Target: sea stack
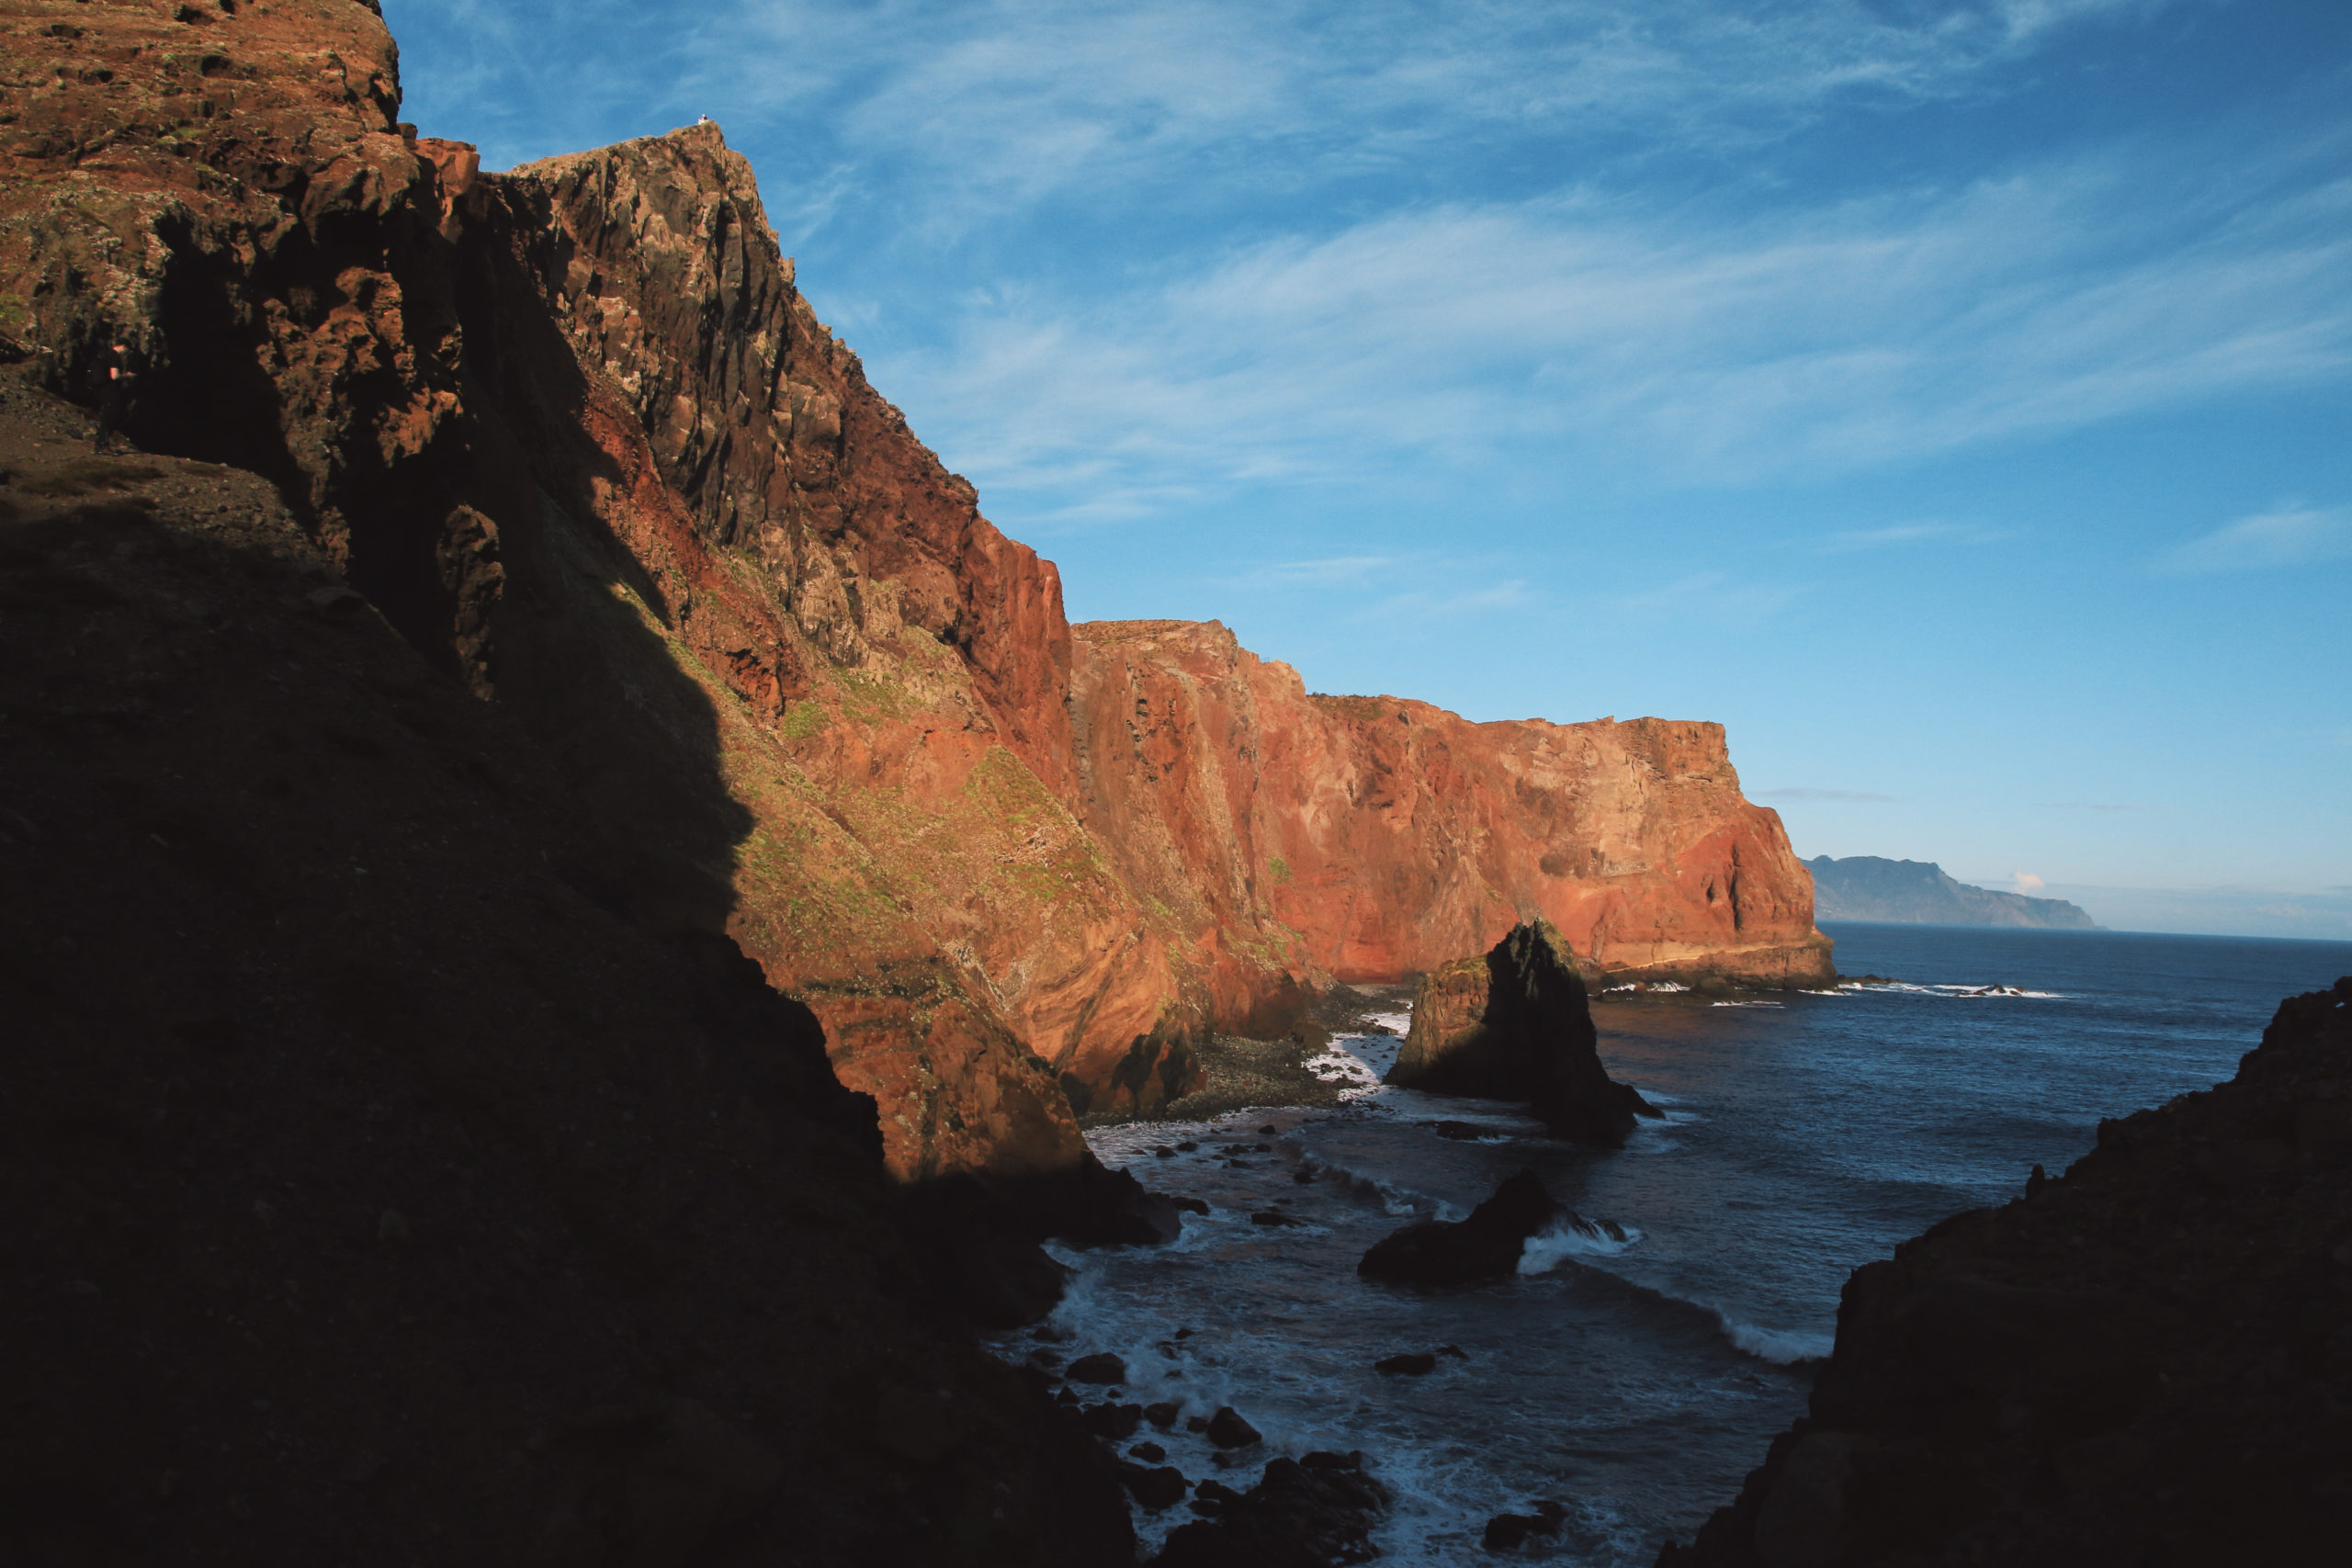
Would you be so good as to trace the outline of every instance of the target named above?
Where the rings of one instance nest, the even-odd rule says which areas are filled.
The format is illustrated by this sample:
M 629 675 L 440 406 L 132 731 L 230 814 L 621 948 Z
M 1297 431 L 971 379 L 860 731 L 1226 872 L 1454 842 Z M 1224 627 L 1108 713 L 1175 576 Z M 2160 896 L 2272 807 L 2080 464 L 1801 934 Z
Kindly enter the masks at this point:
M 1416 995 L 1409 1034 L 1385 1081 L 1393 1085 L 1441 1093 L 1528 1102 L 1555 1135 L 1600 1148 L 1622 1146 L 1639 1115 L 1658 1115 L 1631 1087 L 1610 1080 L 1600 1060 L 1587 991 L 1555 928 L 1539 920 L 1516 926 L 1485 955 L 1457 960 L 1425 976 Z

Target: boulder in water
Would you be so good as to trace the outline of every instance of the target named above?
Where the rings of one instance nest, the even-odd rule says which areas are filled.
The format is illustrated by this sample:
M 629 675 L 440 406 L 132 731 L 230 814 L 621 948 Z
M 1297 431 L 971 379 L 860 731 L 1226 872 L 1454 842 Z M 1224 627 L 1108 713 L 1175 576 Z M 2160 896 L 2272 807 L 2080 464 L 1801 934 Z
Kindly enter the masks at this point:
M 1350 1456 L 1351 1463 L 1311 1467 L 1283 1457 L 1268 1462 L 1261 1483 L 1243 1495 L 1204 1482 L 1195 1511 L 1213 1512 L 1213 1518 L 1182 1525 L 1170 1534 L 1157 1568 L 1292 1568 L 1295 1565 L 1364 1562 L 1375 1554 L 1368 1536 L 1371 1525 L 1388 1503 L 1386 1490 L 1361 1469 L 1360 1456 Z
M 1487 954 L 1446 964 L 1423 979 L 1413 1006 L 1411 1030 L 1385 1082 L 1431 1092 L 1527 1102 L 1555 1135 L 1602 1148 L 1622 1146 L 1639 1115 L 1659 1115 L 1631 1087 L 1610 1080 L 1600 1063 L 1586 990 L 1556 930 L 1540 920 L 1517 926 Z
M 1221 1449 L 1233 1449 L 1253 1445 L 1261 1441 L 1261 1435 L 1230 1406 L 1222 1406 L 1209 1418 L 1204 1429 L 1211 1443 Z
M 1374 1246 L 1359 1263 L 1359 1274 L 1365 1278 L 1416 1285 L 1453 1286 L 1509 1277 L 1515 1273 L 1527 1239 L 1543 1229 L 1560 1209 L 1533 1171 L 1523 1170 L 1505 1182 L 1462 1223 L 1422 1222 L 1404 1227 Z

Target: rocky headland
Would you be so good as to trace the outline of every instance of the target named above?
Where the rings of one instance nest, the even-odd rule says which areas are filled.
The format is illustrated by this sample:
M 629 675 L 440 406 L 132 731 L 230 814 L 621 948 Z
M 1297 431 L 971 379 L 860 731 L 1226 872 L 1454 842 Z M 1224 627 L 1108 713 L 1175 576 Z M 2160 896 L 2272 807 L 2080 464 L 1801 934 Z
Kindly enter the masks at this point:
M 98 403 L 119 343 L 137 364 L 119 423 L 142 449 L 232 466 L 269 479 L 333 571 L 449 679 L 562 762 L 603 837 L 565 857 L 571 881 L 659 924 L 723 932 L 820 1017 L 842 1081 L 876 1097 L 894 1172 L 1058 1168 L 1079 1156 L 1071 1110 L 1147 1110 L 1198 1081 L 1190 1044 L 1212 1033 L 1281 1038 L 1332 978 L 1392 977 L 1487 945 L 1526 915 L 1552 919 L 1590 973 L 1726 973 L 1766 983 L 1827 977 L 1806 879 L 1772 814 L 1744 801 L 1714 725 L 1477 725 L 1409 701 L 1310 696 L 1288 668 L 1254 660 L 1215 623 L 1069 626 L 1052 566 L 992 527 L 801 296 L 744 164 L 710 124 L 490 175 L 473 150 L 401 124 L 396 51 L 374 6 L 347 0 L 163 7 L 30 0 L 9 14 L 0 227 L 0 354 L 52 392 Z
M 1807 1416 L 1773 1442 L 1764 1463 L 1689 1546 L 1668 1545 L 1660 1568 L 1862 1568 L 1866 1565 L 2304 1562 L 2337 1556 L 2352 1527 L 2352 977 L 2287 1000 L 2231 1081 L 2100 1125 L 2098 1146 L 2055 1179 L 2035 1168 L 2018 1200 L 1954 1217 L 1854 1273 L 1841 1299 L 1834 1352 L 1821 1369 Z
M 1813 875 L 1816 918 L 1826 919 L 2077 930 L 2099 929 L 2087 912 L 2067 900 L 2038 897 L 1960 884 L 1935 863 L 1863 856 L 1838 858 L 1822 855 L 1801 863 Z
M 1070 627 L 1053 566 L 993 527 L 800 294 L 744 162 L 709 124 L 490 174 L 474 149 L 401 123 L 396 46 L 368 0 L 21 1 L 0 14 L 0 741 L 9 1255 L 7 1548 L 17 1555 L 120 1560 L 164 1542 L 203 1559 L 655 1562 L 737 1550 L 789 1561 L 1125 1562 L 1131 1543 L 1109 1461 L 969 1342 L 969 1325 L 1033 1317 L 1059 1288 L 1038 1236 L 1148 1241 L 1173 1218 L 1086 1156 L 1077 1114 L 1148 1111 L 1204 1084 L 1197 1046 L 1216 1034 L 1302 1043 L 1333 984 L 1433 967 L 1543 914 L 1579 972 L 1811 982 L 1829 973 L 1805 878 L 1771 813 L 1748 804 L 1709 724 L 1475 725 L 1419 703 L 1315 696 L 1213 624 Z M 91 455 L 96 410 L 124 449 Z
M 1415 996 L 1408 1034 L 1385 1081 L 1431 1092 L 1526 1102 L 1555 1136 L 1608 1149 L 1623 1145 L 1639 1116 L 1658 1114 L 1631 1087 L 1610 1079 L 1601 1063 L 1586 987 L 1557 931 L 1540 920 L 1515 927 L 1486 954 L 1446 964 L 1424 977 Z

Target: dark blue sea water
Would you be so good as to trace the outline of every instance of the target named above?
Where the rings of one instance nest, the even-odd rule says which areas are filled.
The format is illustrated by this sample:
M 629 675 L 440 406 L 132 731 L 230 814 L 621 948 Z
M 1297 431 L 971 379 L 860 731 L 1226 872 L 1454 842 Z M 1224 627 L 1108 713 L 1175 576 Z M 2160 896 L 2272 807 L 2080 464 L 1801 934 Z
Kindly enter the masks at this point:
M 1091 1135 L 1104 1160 L 1213 1205 L 1173 1247 L 1064 1255 L 1078 1272 L 1069 1298 L 1042 1332 L 1059 1354 L 1115 1350 L 1129 1365 L 1128 1401 L 1180 1399 L 1199 1415 L 1231 1403 L 1268 1438 L 1230 1481 L 1246 1485 L 1269 1452 L 1361 1449 L 1397 1501 L 1375 1539 L 1393 1562 L 1478 1562 L 1484 1520 L 1549 1498 L 1570 1511 L 1562 1537 L 1536 1553 L 1561 1562 L 1646 1565 L 1666 1536 L 1689 1537 L 1801 1408 L 1848 1272 L 1951 1213 L 2012 1197 L 2036 1162 L 2054 1173 L 2093 1145 L 2098 1122 L 2228 1077 L 2281 998 L 2352 973 L 2352 943 L 1832 924 L 1841 972 L 1891 976 L 1900 983 L 1713 1004 L 1697 998 L 1601 999 L 1594 1008 L 1609 1069 L 1669 1112 L 1615 1154 L 1580 1153 L 1552 1142 L 1510 1107 L 1378 1089 L 1337 1111 L 1262 1110 L 1208 1124 L 1114 1127 Z M 1524 1166 L 1577 1212 L 1625 1227 L 1625 1245 L 1566 1232 L 1532 1242 L 1517 1280 L 1434 1296 L 1361 1281 L 1354 1264 L 1372 1243 L 1414 1216 L 1457 1217 Z M 1343 1040 L 1328 1070 L 1368 1081 L 1393 1059 L 1395 1040 Z M 1179 1427 L 1172 1437 L 1147 1431 L 1193 1479 L 1219 1474 L 1212 1450 Z M 1432 1375 L 1392 1378 L 1371 1369 L 1382 1356 L 1452 1346 Z M 1137 1521 L 1148 1544 L 1191 1515 L 1182 1508 Z M 1484 1124 L 1477 1142 L 1439 1136 L 1442 1118 Z M 1250 1213 L 1279 1207 L 1302 1224 L 1261 1227 Z

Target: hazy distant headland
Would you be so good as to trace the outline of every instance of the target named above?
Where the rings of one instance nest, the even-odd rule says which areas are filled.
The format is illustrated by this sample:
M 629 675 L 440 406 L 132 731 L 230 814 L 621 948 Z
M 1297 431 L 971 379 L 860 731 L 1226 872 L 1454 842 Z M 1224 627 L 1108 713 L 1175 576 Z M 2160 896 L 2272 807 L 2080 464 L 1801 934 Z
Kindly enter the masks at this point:
M 1825 855 L 1804 861 L 1815 882 L 1815 919 L 2085 930 L 2100 929 L 2086 911 L 2070 901 L 1996 891 L 1956 882 L 1936 863 L 1868 856 L 1834 858 Z

